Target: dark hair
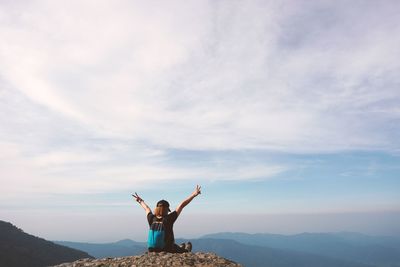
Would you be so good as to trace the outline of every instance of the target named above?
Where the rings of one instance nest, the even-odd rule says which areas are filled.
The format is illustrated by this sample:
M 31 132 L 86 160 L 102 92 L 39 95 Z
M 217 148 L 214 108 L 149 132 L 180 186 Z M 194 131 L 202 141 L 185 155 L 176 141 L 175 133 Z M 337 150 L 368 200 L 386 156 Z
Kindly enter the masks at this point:
M 161 205 L 159 206 L 157 206 L 154 211 L 154 215 L 158 217 L 161 217 L 168 214 L 168 209 L 169 211 L 168 207 Z
M 168 211 L 171 211 L 169 208 L 170 205 L 169 205 L 168 201 L 164 200 L 159 200 L 161 201 L 158 201 L 156 206 L 158 207 L 161 206 L 168 208 Z

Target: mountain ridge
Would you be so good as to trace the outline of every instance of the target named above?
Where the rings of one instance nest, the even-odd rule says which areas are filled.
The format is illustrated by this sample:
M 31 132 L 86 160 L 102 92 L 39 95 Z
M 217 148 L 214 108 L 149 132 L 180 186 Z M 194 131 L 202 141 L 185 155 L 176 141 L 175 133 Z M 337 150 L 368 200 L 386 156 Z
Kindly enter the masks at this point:
M 193 244 L 193 251 L 210 251 L 227 258 L 232 259 L 246 266 L 265 266 L 265 262 L 284 261 L 280 263 L 275 262 L 274 266 L 290 266 L 296 263 L 296 266 L 318 266 L 315 260 L 324 262 L 324 267 L 329 266 L 359 266 L 400 267 L 400 258 L 397 250 L 400 241 L 394 237 L 370 236 L 355 232 L 313 233 L 308 232 L 291 235 L 284 235 L 264 233 L 258 234 L 250 234 L 238 232 L 226 232 L 205 235 L 197 239 L 190 240 Z M 126 246 L 130 244 L 141 247 L 142 251 L 146 250 L 146 243 L 129 240 L 124 239 L 113 243 L 108 243 L 108 245 L 123 243 Z M 186 239 L 179 238 L 175 240 L 178 243 L 190 241 Z M 124 253 L 133 253 L 134 249 L 128 250 Z M 105 257 L 108 255 L 104 254 L 99 256 Z M 95 251 L 90 251 L 93 256 Z M 106 249 L 103 253 L 107 253 Z M 136 254 L 140 254 L 139 250 Z
M 270 263 L 273 266 L 283 267 L 290 266 L 308 266 L 339 267 L 369 267 L 374 265 L 321 255 L 314 253 L 306 253 L 293 250 L 278 249 L 274 248 L 252 245 L 243 244 L 234 240 L 226 239 L 199 238 L 190 240 L 193 244 L 193 252 L 212 252 L 222 256 L 233 260 L 246 266 L 266 266 L 266 263 Z M 146 251 L 145 243 L 142 243 L 130 240 L 122 240 L 124 244 L 143 244 L 142 251 Z M 112 244 L 118 244 L 122 241 L 117 241 L 117 242 L 101 244 L 107 246 L 112 246 Z M 176 241 L 178 243 L 190 241 L 189 240 L 177 238 Z M 133 250 L 127 250 L 125 255 L 118 255 L 123 256 L 132 255 Z M 103 254 L 104 255 L 97 255 L 101 258 L 112 256 L 111 254 L 107 255 Z M 96 252 L 90 251 L 92 255 L 96 255 Z M 83 247 L 77 247 L 81 249 Z M 318 263 L 323 263 L 322 265 Z
M 66 266 L 72 262 L 89 266 L 96 262 L 113 264 L 123 257 L 125 262 L 131 262 L 137 259 L 165 262 L 174 263 L 176 258 L 177 263 L 191 263 L 201 259 L 203 263 L 205 258 L 223 257 L 234 261 L 245 266 L 256 267 L 293 267 L 400 267 L 400 239 L 393 237 L 371 236 L 354 232 L 320 233 L 303 233 L 292 235 L 284 235 L 264 233 L 258 234 L 250 234 L 238 232 L 229 232 L 208 234 L 196 239 L 191 239 L 193 246 L 193 253 L 181 257 L 177 255 L 163 255 L 159 260 L 157 256 L 147 257 L 146 242 L 139 242 L 129 239 L 123 239 L 115 242 L 105 243 L 90 243 L 63 241 L 55 241 L 51 242 L 26 233 L 10 223 L 0 221 L 0 266 L 14 267 L 30 267 L 55 265 L 65 261 Z M 189 240 L 177 238 L 176 243 L 186 242 Z M 199 258 L 191 254 L 204 255 Z M 91 256 L 104 259 L 93 259 Z M 30 249 L 33 244 L 35 249 Z M 34 256 L 28 254 L 33 252 Z M 71 252 L 74 256 L 70 257 Z
M 147 251 L 146 243 L 142 242 L 138 242 L 128 239 L 124 239 L 115 242 L 105 243 L 90 243 L 82 242 L 60 241 L 53 241 L 54 243 L 84 251 L 96 258 L 115 257 L 122 257 L 132 255 L 136 255 L 141 254 Z
M 327 233 L 304 233 L 292 235 L 262 234 L 250 234 L 238 232 L 237 233 L 225 232 L 205 235 L 201 238 L 231 239 L 249 245 L 254 245 L 273 248 L 284 249 L 301 252 L 310 253 L 368 264 L 383 266 L 400 266 L 400 240 L 394 237 L 370 236 L 358 233 L 351 232 Z
M 14 267 L 35 267 L 52 265 L 68 261 L 73 261 L 82 258 L 92 258 L 92 256 L 85 252 L 77 250 L 73 248 L 62 246 L 30 234 L 26 233 L 21 229 L 8 222 L 2 221 L 0 219 L 0 266 Z

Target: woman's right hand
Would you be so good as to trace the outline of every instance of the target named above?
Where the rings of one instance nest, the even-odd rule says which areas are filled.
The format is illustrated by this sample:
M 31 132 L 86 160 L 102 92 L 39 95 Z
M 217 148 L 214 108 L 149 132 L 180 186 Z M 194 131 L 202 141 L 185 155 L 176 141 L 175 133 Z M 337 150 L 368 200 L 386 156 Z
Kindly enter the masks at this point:
M 132 194 L 132 195 L 138 203 L 140 203 L 144 200 L 135 192 L 135 194 Z
M 200 194 L 201 194 L 201 186 L 197 185 L 195 189 L 192 194 L 192 196 L 196 197 L 197 196 Z

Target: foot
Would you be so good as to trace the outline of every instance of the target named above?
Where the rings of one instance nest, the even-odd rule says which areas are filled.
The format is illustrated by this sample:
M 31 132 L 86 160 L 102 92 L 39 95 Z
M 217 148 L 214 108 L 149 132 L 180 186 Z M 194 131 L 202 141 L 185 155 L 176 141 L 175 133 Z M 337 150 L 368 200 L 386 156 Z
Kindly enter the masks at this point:
M 186 251 L 187 249 L 189 253 L 190 252 L 192 251 L 192 243 L 190 242 L 189 241 L 186 245 Z
M 179 246 L 180 248 L 185 249 L 186 249 L 186 244 L 185 243 L 181 243 Z

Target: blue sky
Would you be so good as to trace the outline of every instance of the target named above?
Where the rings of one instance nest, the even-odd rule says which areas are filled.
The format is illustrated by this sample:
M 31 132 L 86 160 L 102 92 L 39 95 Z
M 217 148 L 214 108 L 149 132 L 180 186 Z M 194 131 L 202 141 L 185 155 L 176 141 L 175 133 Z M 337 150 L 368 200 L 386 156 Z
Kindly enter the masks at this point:
M 161 198 L 169 199 L 173 207 L 190 194 L 196 184 L 203 185 L 203 194 L 187 207 L 176 228 L 177 235 L 188 237 L 219 231 L 294 233 L 305 231 L 359 231 L 371 234 L 399 235 L 400 211 L 400 88 L 400 65 L 398 58 L 400 51 L 400 3 L 396 1 L 281 1 L 171 1 L 167 3 L 132 1 L 2 1 L 0 8 L 0 219 L 11 221 L 28 232 L 50 239 L 85 241 L 111 241 L 127 237 L 142 241 L 147 233 L 143 212 L 129 196 L 136 190 L 151 206 Z

